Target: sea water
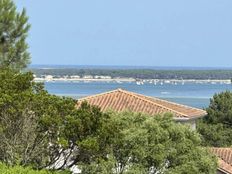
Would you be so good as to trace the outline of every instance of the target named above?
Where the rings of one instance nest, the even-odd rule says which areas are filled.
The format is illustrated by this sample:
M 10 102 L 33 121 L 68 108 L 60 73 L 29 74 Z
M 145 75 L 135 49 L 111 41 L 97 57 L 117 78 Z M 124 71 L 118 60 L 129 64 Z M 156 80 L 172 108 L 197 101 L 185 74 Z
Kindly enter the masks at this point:
M 156 97 L 164 99 L 178 103 L 187 105 L 199 108 L 204 108 L 208 107 L 210 100 L 215 93 L 219 93 L 223 91 L 230 90 L 232 91 L 232 84 L 211 83 L 203 83 L 189 82 L 184 84 L 182 83 L 173 84 L 169 83 L 159 83 L 155 84 L 151 83 L 145 83 L 141 85 L 138 85 L 134 82 L 91 82 L 87 81 L 77 82 L 71 82 L 63 81 L 61 82 L 45 82 L 45 87 L 50 93 L 55 94 L 61 96 L 67 96 L 72 97 L 76 99 L 91 95 L 105 92 L 119 88 L 134 92 L 152 97 Z

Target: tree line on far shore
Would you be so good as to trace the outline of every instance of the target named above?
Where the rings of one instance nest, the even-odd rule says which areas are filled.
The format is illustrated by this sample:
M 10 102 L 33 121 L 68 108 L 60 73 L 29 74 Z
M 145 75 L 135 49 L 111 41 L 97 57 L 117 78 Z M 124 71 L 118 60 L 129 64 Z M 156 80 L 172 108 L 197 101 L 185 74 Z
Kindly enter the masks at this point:
M 51 75 L 58 78 L 60 77 L 67 76 L 73 76 L 77 75 L 81 77 L 88 76 L 88 75 L 95 76 L 109 76 L 113 78 L 119 78 L 117 77 L 124 78 L 145 79 L 176 79 L 180 80 L 185 79 L 193 79 L 200 80 L 211 79 L 227 80 L 232 78 L 232 70 L 219 70 L 184 70 L 166 70 L 144 69 L 107 69 L 83 68 L 85 69 L 79 68 L 28 68 L 38 77 L 42 77 L 46 75 Z
M 216 172 L 217 158 L 208 151 L 209 146 L 231 146 L 232 100 L 232 93 L 228 91 L 220 94 L 215 95 L 207 109 L 208 115 L 198 123 L 197 131 L 193 131 L 187 126 L 174 122 L 172 115 L 168 114 L 151 116 L 146 114 L 126 112 L 118 113 L 111 111 L 103 113 L 100 108 L 84 103 L 77 108 L 77 101 L 71 98 L 52 95 L 45 90 L 43 83 L 36 83 L 33 79 L 33 73 L 24 71 L 30 61 L 26 39 L 30 27 L 25 10 L 17 12 L 15 4 L 12 0 L 0 0 L 0 105 L 0 173 L 13 173 L 42 174 L 46 173 L 63 174 L 68 174 L 71 167 L 77 164 L 83 174 L 143 174 L 157 173 L 178 174 L 193 173 L 212 174 Z

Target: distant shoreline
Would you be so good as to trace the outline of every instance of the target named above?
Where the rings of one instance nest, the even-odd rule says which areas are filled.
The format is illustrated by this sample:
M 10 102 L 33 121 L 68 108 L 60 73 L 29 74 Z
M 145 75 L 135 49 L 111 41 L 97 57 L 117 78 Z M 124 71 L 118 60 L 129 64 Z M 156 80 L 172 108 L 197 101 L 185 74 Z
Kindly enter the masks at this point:
M 50 79 L 42 78 L 34 78 L 34 81 L 39 82 L 119 82 L 117 83 L 124 82 L 128 82 L 145 83 L 163 83 L 167 84 L 184 83 L 213 83 L 211 84 L 218 83 L 227 84 L 231 84 L 231 79 L 223 79 L 225 80 L 219 79 L 201 79 L 203 80 L 195 79 L 182 79 L 184 80 L 176 79 L 143 79 L 125 78 L 118 78 L 104 79 L 86 78 L 54 78 Z
M 232 78 L 232 70 L 162 70 L 140 69 L 83 69 L 75 69 L 77 68 L 63 69 L 58 68 L 56 69 L 31 69 L 37 79 L 44 81 L 43 78 L 47 81 L 48 80 L 59 81 L 63 80 L 64 81 L 87 81 L 85 80 L 92 81 L 145 81 L 143 80 L 151 81 L 155 81 L 159 80 L 162 81 L 165 79 L 168 81 L 182 82 L 183 80 L 194 81 L 198 80 L 201 82 L 203 79 L 203 82 L 209 80 L 207 79 L 213 80 L 217 80 L 212 82 L 217 82 L 218 80 L 222 80 L 222 82 L 228 83 Z

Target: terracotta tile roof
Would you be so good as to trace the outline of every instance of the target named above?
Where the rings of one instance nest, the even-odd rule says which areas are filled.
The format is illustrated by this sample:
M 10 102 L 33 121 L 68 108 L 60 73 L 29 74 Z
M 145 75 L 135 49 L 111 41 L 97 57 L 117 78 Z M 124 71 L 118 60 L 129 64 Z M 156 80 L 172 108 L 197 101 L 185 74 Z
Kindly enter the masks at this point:
M 212 148 L 210 149 L 218 158 L 219 170 L 225 173 L 226 174 L 232 174 L 232 148 Z
M 175 119 L 192 119 L 206 115 L 206 112 L 203 110 L 183 105 L 156 98 L 150 97 L 135 93 L 120 89 L 115 90 L 107 92 L 83 98 L 78 101 L 78 105 L 79 104 L 84 101 L 87 101 L 89 104 L 99 106 L 103 112 L 109 109 L 111 109 L 117 111 L 121 111 L 128 110 L 134 112 L 138 112 L 150 114 L 150 115 L 166 113 L 168 112 L 174 114 Z

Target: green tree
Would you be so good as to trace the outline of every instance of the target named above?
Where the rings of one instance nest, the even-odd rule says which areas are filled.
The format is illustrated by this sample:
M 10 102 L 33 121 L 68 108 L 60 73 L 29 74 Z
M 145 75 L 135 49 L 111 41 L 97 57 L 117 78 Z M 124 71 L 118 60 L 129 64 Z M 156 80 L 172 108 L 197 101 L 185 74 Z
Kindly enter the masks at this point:
M 158 116 L 150 117 L 152 116 L 126 112 L 123 113 L 111 113 L 112 119 L 111 124 L 112 124 L 111 128 L 118 133 L 111 146 L 111 152 L 105 159 L 101 158 L 87 165 L 81 165 L 82 169 L 82 173 L 87 174 L 93 173 L 114 174 L 112 173 L 121 174 L 146 174 L 150 173 L 191 174 L 199 173 L 206 174 L 215 174 L 217 166 L 216 158 L 206 151 L 208 150 L 200 147 L 201 141 L 199 135 L 185 126 L 175 123 L 172 119 L 170 115 Z
M 197 129 L 202 136 L 203 138 L 203 144 L 207 146 L 224 147 L 228 146 L 232 146 L 232 94 L 229 90 L 218 94 L 215 94 L 211 100 L 209 106 L 206 110 L 208 115 L 198 122 Z
M 61 150 L 59 153 L 63 156 L 63 163 L 58 167 L 59 169 L 72 167 L 74 165 L 78 163 L 90 163 L 94 161 L 99 158 L 105 158 L 109 152 L 109 148 L 111 144 L 112 140 L 115 135 L 115 133 L 112 128 L 110 123 L 110 118 L 108 114 L 102 113 L 98 107 L 92 106 L 84 102 L 79 107 L 79 108 L 74 110 L 72 114 L 68 115 L 67 116 L 62 124 L 62 130 L 60 133 L 59 145 L 61 146 Z M 55 163 L 60 161 L 61 158 L 56 158 Z
M 0 170 L 1 174 L 71 174 L 71 172 L 65 171 L 56 171 L 40 170 L 34 170 L 28 167 L 16 166 L 8 166 L 4 164 L 0 163 Z
M 63 169 L 71 166 L 78 162 L 88 163 L 99 157 L 105 157 L 108 153 L 107 149 L 110 144 L 111 137 L 115 134 L 108 125 L 110 119 L 108 115 L 101 112 L 99 108 L 91 106 L 84 102 L 78 109 L 76 106 L 76 101 L 70 98 L 60 97 L 54 95 L 50 95 L 44 88 L 43 84 L 33 82 L 33 73 L 16 73 L 10 70 L 0 70 L 0 126 L 0 160 L 10 165 L 20 164 L 21 165 L 31 165 L 36 168 L 42 168 L 47 167 Z M 56 165 L 58 163 L 61 165 Z
M 25 68 L 30 61 L 30 55 L 28 52 L 28 46 L 26 42 L 26 40 L 30 26 L 28 23 L 28 17 L 26 16 L 26 12 L 24 8 L 21 12 L 17 12 L 16 6 L 12 0 L 0 0 L 0 68 L 7 68 L 5 67 L 11 68 L 16 70 L 20 70 L 23 68 Z
M 68 99 L 63 99 L 49 94 L 44 90 L 43 85 L 33 82 L 33 75 L 30 73 L 20 74 L 22 73 L 15 74 L 13 71 L 5 70 L 0 72 L 0 138 L 1 142 L 0 147 L 0 160 L 8 164 L 13 165 L 17 164 L 26 165 L 31 164 L 36 166 L 34 167 L 41 167 L 46 166 L 50 163 L 51 156 L 55 154 L 57 150 L 58 144 L 57 140 L 59 135 L 58 133 L 60 125 L 62 122 L 62 118 L 64 117 L 74 110 L 75 101 Z M 48 126 L 48 121 L 53 123 Z M 48 145 L 52 143 L 52 147 Z

